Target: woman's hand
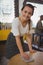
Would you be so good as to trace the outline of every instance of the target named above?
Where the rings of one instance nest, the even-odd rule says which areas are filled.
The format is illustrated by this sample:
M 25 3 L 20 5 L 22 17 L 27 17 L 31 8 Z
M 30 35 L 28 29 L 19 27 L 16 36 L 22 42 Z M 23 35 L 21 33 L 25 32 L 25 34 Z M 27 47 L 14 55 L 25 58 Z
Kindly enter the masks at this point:
M 31 53 L 35 53 L 37 51 L 32 49 L 30 51 Z
M 30 58 L 29 55 L 24 52 L 20 54 L 22 55 L 21 56 L 26 59 L 28 60 Z

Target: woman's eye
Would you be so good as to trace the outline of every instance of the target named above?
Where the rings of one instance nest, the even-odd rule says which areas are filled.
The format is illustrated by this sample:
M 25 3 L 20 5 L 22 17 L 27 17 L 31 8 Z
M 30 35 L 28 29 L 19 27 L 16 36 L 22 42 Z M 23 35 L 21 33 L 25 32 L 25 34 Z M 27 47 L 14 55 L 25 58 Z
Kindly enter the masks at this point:
M 29 12 L 28 14 L 32 15 L 33 14 Z
M 26 13 L 27 13 L 27 11 L 23 11 Z
M 24 11 L 24 13 L 28 13 L 28 15 L 32 15 L 32 13 L 27 11 Z

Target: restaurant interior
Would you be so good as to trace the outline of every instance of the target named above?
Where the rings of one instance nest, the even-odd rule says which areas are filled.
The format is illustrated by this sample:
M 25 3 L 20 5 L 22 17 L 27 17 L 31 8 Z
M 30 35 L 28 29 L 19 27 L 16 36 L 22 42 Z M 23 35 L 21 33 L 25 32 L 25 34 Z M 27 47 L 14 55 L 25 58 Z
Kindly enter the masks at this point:
M 35 58 L 35 61 L 32 61 L 32 63 L 30 62 L 28 63 L 27 62 L 23 62 L 23 60 L 20 59 L 20 56 L 17 54 L 17 57 L 15 56 L 15 57 L 11 57 L 9 62 L 8 65 L 20 65 L 21 64 L 21 65 L 43 65 L 43 61 L 42 61 L 43 60 L 43 21 L 42 21 L 42 29 L 41 30 L 42 30 L 42 33 L 40 34 L 35 33 L 36 25 L 37 25 L 38 20 L 39 20 L 41 15 L 43 15 L 43 0 L 0 0 L 0 65 L 6 65 L 2 63 L 1 59 L 2 60 L 2 57 L 4 57 L 6 53 L 5 48 L 6 48 L 6 41 L 7 41 L 7 39 L 10 32 L 11 32 L 11 28 L 12 28 L 12 22 L 14 18 L 18 17 L 20 15 L 20 10 L 21 10 L 23 4 L 24 5 L 26 2 L 27 4 L 29 3 L 35 6 L 35 11 L 34 11 L 34 15 L 31 17 L 31 20 L 32 20 L 32 30 L 31 30 L 31 33 L 32 33 L 32 47 L 33 47 L 33 49 L 35 49 L 37 51 L 36 55 L 33 54 L 34 57 Z M 40 37 L 39 39 L 38 42 L 36 42 L 35 37 L 37 35 L 37 37 L 39 36 Z M 14 61 L 15 61 L 15 64 Z M 19 57 L 17 58 L 17 57 Z M 40 58 L 38 59 L 38 58 Z M 39 59 L 41 59 L 39 60 Z M 39 53 L 38 53 L 39 52 Z M 38 61 L 37 61 L 38 60 Z M 40 62 L 39 61 L 40 61 Z

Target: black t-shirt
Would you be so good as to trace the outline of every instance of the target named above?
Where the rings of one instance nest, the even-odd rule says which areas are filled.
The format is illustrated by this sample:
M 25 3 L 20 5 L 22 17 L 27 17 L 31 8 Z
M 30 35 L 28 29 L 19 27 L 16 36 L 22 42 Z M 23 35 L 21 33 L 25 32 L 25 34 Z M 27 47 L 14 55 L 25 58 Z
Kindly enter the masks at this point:
M 40 22 L 39 20 L 36 26 L 35 32 L 38 33 L 42 33 L 43 32 L 43 28 L 41 20 Z M 41 28 L 42 28 L 42 29 L 41 30 Z

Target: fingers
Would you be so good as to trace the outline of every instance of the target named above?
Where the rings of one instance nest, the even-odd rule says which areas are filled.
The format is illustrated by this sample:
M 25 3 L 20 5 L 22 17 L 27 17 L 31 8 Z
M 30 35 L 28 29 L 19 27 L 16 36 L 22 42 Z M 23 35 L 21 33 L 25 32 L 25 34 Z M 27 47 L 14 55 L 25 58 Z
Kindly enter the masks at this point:
M 31 53 L 35 53 L 37 51 L 32 49 L 30 52 Z
M 27 60 L 29 59 L 29 55 L 24 52 L 22 55 L 23 58 Z
M 28 60 L 29 59 L 29 55 L 25 53 L 24 58 Z

